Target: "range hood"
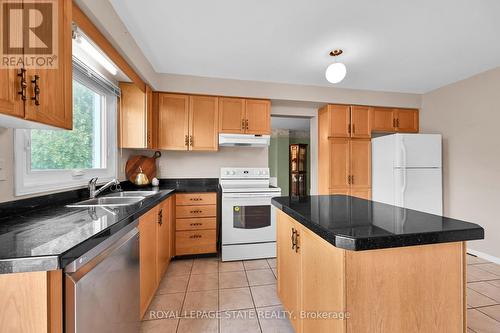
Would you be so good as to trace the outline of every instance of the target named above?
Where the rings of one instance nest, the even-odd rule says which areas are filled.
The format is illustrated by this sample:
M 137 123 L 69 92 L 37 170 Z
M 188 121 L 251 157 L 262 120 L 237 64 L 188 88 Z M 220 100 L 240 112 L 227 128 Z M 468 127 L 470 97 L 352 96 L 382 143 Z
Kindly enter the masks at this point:
M 270 144 L 270 135 L 263 135 L 241 134 L 219 134 L 219 146 L 257 147 L 268 147 Z

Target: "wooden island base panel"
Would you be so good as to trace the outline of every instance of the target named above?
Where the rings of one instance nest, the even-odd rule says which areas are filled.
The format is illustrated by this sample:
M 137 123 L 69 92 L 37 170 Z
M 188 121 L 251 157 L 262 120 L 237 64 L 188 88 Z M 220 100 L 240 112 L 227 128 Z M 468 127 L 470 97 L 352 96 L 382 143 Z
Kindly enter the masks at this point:
M 296 333 L 322 332 L 335 333 L 403 333 L 420 332 L 425 333 L 466 332 L 466 240 L 484 237 L 482 228 L 474 224 L 409 210 L 402 229 L 397 221 L 392 221 L 396 233 L 388 232 L 390 223 L 381 228 L 377 216 L 371 215 L 364 220 L 356 212 L 364 205 L 379 209 L 378 203 L 347 196 L 312 196 L 298 201 L 285 197 L 273 198 L 273 205 L 277 206 L 277 257 L 278 293 L 284 308 L 291 316 L 290 320 Z M 422 220 L 423 214 L 438 218 L 442 225 L 432 228 L 433 237 L 428 238 L 420 236 L 413 223 L 418 221 L 428 227 Z M 341 203 L 348 203 L 350 215 L 339 217 L 337 213 L 342 213 Z M 411 237 L 417 234 L 423 245 L 411 245 Z M 407 241 L 408 245 L 388 245 L 391 238 L 395 243 Z M 357 238 L 366 232 L 374 238 Z M 372 249 L 366 249 L 370 242 L 374 244 Z M 303 212 L 312 214 L 306 217 Z

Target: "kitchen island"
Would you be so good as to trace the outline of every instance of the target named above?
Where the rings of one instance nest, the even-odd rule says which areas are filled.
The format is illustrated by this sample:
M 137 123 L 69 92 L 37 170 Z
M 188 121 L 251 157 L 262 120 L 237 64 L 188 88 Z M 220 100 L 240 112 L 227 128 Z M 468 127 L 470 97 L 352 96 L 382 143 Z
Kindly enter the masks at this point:
M 484 231 L 479 225 L 348 196 L 338 195 L 325 196 L 287 197 L 273 198 L 272 203 L 277 209 L 277 249 L 278 293 L 285 309 L 290 312 L 290 319 L 296 332 L 347 332 L 351 333 L 378 332 L 466 332 L 466 241 L 484 238 Z

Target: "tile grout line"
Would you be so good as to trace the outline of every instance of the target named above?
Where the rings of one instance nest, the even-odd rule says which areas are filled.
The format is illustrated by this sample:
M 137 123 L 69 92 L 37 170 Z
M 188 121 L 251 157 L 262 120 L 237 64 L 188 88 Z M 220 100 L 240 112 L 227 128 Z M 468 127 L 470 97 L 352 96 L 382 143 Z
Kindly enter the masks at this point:
M 258 316 L 257 310 L 255 302 L 253 295 L 252 289 L 251 289 L 247 274 L 247 271 L 243 261 L 243 265 L 246 279 L 248 284 L 252 302 L 254 306 L 253 311 L 254 309 L 257 319 L 257 320 L 259 327 L 261 333 L 263 332 L 261 324 L 260 319 Z M 267 263 L 267 260 L 266 261 Z
M 194 265 L 194 260 L 193 260 L 189 271 L 188 284 L 187 282 L 186 288 L 184 294 L 183 300 L 182 302 L 178 320 L 176 330 L 175 332 L 178 333 L 181 319 L 182 319 L 181 312 L 182 314 L 183 309 L 187 294 L 187 291 L 191 277 L 192 270 Z
M 480 310 L 480 308 L 477 308 L 477 312 L 478 311 L 483 314 L 497 322 L 500 323 L 500 321 L 495 318 L 492 317 L 488 314 Z

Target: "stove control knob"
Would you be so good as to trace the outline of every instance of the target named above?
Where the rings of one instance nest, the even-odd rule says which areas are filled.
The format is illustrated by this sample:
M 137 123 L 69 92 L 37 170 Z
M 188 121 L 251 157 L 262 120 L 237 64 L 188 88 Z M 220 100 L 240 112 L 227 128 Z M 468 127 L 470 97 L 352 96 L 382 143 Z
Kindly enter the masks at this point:
M 225 175 L 229 175 L 229 171 L 227 169 L 224 173 Z
M 232 175 L 235 175 L 235 171 L 230 171 L 231 176 Z

